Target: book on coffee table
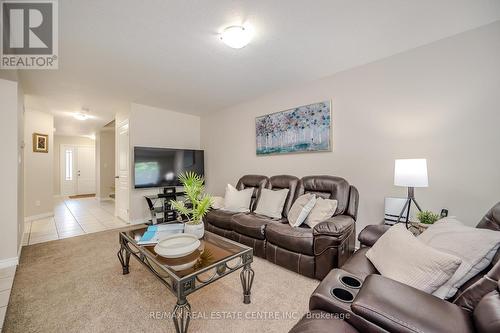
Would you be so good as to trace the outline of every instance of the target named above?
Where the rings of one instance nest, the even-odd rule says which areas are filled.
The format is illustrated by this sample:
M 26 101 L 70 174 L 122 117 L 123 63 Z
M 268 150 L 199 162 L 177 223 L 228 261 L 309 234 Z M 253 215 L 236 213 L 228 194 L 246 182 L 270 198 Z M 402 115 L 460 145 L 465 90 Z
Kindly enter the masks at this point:
M 139 245 L 155 245 L 160 241 L 171 235 L 175 234 L 182 233 L 184 229 L 184 225 L 181 223 L 174 223 L 176 224 L 155 225 L 149 226 L 140 239 L 137 243 Z

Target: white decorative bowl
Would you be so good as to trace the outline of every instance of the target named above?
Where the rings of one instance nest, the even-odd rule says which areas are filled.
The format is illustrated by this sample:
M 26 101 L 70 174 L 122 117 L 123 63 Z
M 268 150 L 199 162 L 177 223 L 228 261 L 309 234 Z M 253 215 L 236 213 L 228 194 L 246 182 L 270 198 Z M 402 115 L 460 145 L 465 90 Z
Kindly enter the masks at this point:
M 162 240 L 154 247 L 154 251 L 159 255 L 166 258 L 178 258 L 189 255 L 195 251 L 201 244 L 197 237 L 193 235 L 189 234 L 175 234 L 169 236 Z

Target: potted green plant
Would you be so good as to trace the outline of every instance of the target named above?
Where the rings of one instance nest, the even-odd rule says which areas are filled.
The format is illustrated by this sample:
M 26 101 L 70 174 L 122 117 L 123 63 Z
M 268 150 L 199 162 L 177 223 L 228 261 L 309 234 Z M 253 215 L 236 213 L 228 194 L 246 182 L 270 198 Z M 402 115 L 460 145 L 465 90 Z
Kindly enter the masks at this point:
M 428 225 L 431 224 L 435 223 L 438 219 L 439 221 L 439 215 L 430 211 L 419 211 L 417 215 L 417 219 L 418 219 L 420 223 Z
M 205 193 L 204 178 L 194 172 L 188 171 L 178 176 L 179 180 L 183 186 L 186 200 L 173 200 L 169 202 L 175 210 L 180 214 L 186 217 L 189 220 L 185 223 L 184 232 L 195 235 L 199 238 L 202 238 L 204 234 L 204 227 L 203 218 L 210 209 L 212 201 L 212 197 Z

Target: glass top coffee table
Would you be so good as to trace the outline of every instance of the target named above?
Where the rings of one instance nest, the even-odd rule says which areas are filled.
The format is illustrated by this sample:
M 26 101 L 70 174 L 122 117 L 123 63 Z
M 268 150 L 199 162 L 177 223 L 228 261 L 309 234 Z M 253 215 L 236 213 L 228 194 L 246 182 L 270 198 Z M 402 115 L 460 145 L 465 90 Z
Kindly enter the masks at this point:
M 186 296 L 241 268 L 240 277 L 243 289 L 243 303 L 250 304 L 250 294 L 255 272 L 250 268 L 253 260 L 253 249 L 238 243 L 206 231 L 202 239 L 200 247 L 188 256 L 174 259 L 169 259 L 159 256 L 154 250 L 154 245 L 138 245 L 138 241 L 147 229 L 142 226 L 138 228 L 120 232 L 119 236 L 120 248 L 117 254 L 123 269 L 123 274 L 129 274 L 129 262 L 131 254 L 165 285 L 177 298 L 177 302 L 172 312 L 172 316 L 177 333 L 187 332 L 192 312 Z

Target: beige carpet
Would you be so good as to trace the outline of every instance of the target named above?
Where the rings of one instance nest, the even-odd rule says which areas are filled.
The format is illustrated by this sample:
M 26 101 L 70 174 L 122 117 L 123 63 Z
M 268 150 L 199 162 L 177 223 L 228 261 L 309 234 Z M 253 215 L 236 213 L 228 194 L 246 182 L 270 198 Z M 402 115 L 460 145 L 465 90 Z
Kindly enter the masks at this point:
M 23 248 L 19 267 L 16 274 L 2 333 L 30 332 L 175 332 L 173 324 L 164 314 L 172 310 L 176 300 L 166 287 L 132 257 L 130 264 L 130 274 L 123 276 L 116 254 L 118 247 L 118 231 L 114 230 L 27 246 Z M 191 321 L 189 332 L 287 332 L 307 310 L 309 297 L 318 282 L 279 267 L 259 258 L 255 258 L 253 265 L 255 276 L 252 292 L 252 304 L 246 306 L 242 301 L 242 291 L 239 272 L 233 273 L 190 295 L 188 299 L 197 318 Z M 152 312 L 160 312 L 159 318 L 151 318 Z M 263 316 L 272 316 L 277 318 L 262 320 Z M 231 319 L 220 320 L 223 316 Z

